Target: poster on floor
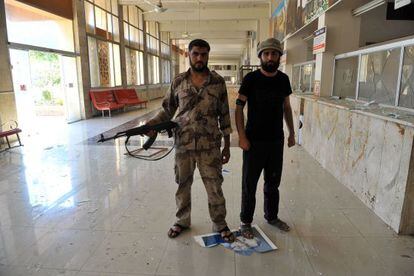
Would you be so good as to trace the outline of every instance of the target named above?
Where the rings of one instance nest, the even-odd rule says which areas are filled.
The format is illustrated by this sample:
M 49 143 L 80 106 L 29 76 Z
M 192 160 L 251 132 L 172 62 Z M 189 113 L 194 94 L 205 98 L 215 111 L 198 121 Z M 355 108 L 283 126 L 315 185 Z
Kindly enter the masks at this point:
M 194 237 L 195 240 L 200 246 L 208 248 L 209 247 L 213 247 L 220 244 L 227 248 L 232 250 L 241 255 L 249 256 L 255 252 L 260 253 L 264 253 L 278 249 L 277 247 L 267 236 L 261 229 L 258 225 L 252 225 L 254 235 L 254 239 L 247 239 L 242 237 L 239 230 L 232 230 L 236 238 L 235 242 L 231 243 L 226 243 L 221 237 L 220 233 L 211 233 L 203 235 L 199 235 Z

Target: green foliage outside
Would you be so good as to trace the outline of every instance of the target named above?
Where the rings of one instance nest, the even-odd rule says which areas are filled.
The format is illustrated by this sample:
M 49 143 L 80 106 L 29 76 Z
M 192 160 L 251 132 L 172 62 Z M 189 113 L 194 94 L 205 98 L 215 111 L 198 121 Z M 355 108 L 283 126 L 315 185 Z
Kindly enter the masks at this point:
M 51 102 L 52 100 L 52 95 L 50 91 L 46 90 L 45 89 L 42 93 L 42 99 L 46 102 Z
M 61 75 L 60 60 L 59 55 L 52 53 L 34 51 L 30 51 L 29 54 L 30 59 L 32 83 L 34 90 L 34 98 L 36 105 L 63 105 L 63 101 L 64 93 L 63 89 L 61 85 Z

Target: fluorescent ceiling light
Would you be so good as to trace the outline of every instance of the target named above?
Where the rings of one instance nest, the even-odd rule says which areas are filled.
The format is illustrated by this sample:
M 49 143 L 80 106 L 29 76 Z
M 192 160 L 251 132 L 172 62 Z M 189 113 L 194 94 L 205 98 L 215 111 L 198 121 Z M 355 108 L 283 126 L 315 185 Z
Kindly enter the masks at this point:
M 355 16 L 359 16 L 365 13 L 382 5 L 386 3 L 388 1 L 384 0 L 373 0 L 364 5 L 353 10 L 352 11 L 352 15 Z

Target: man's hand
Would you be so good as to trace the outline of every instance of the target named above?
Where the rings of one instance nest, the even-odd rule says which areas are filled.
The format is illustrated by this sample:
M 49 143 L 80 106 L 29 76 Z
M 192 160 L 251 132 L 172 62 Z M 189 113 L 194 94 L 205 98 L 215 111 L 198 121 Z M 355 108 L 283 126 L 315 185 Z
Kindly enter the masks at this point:
M 156 131 L 152 130 L 148 131 L 145 135 L 149 137 L 154 137 L 156 135 Z
M 246 138 L 241 138 L 240 136 L 239 141 L 239 147 L 245 151 L 248 151 L 250 148 L 250 143 L 248 139 Z
M 230 148 L 228 147 L 224 147 L 222 151 L 222 164 L 225 164 L 229 162 L 230 156 Z
M 289 148 L 295 145 L 295 138 L 294 134 L 290 134 L 288 138 L 288 146 Z

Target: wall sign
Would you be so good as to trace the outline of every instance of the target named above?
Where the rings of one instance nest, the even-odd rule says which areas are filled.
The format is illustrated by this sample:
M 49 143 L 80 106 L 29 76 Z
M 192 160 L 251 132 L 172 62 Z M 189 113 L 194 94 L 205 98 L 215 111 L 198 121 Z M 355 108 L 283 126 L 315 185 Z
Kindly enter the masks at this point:
M 322 28 L 317 30 L 314 32 L 313 49 L 313 54 L 315 54 L 325 52 L 326 46 L 326 27 L 322 27 Z

